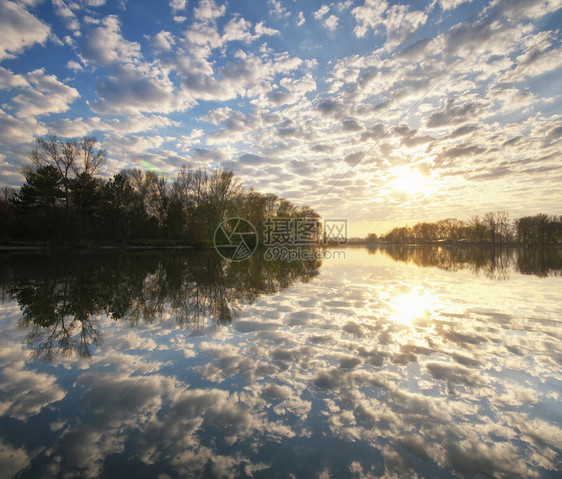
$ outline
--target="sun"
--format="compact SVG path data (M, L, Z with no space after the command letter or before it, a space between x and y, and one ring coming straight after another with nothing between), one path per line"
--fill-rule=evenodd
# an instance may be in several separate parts
M430 191L429 179L418 170L409 166L401 166L393 169L392 172L395 178L391 183L391 187L395 190L412 194L424 194Z

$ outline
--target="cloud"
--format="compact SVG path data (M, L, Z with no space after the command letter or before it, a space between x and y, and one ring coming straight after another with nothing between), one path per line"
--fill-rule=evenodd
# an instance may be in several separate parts
M37 43L44 45L48 38L51 32L50 27L27 11L21 6L11 1L4 1L0 3L0 60L8 58L13 58L24 50Z
M324 4L318 10L313 13L314 18L318 20L322 19L325 15L329 12L330 8L329 6Z
M459 106L455 106L455 100L449 98L446 102L445 109L443 110L432 113L427 119L426 124L429 128L437 128L447 126L473 121L481 110L481 108L479 104L475 102L468 102Z
M16 117L0 109L0 140L3 145L14 145L22 144L24 145L31 141L35 135L42 135L47 133L47 130L44 125L39 124L34 118L22 118Z
M11 89L21 87L25 87L29 86L29 84L23 75L15 74L10 70L0 67L0 89Z
M213 0L200 0L199 6L194 9L194 15L195 19L200 20L205 22L212 21L223 16L226 11L226 5L217 6Z
M338 102L334 100L323 100L318 104L317 108L322 114L327 115L335 114L341 110L341 104Z
M137 63L142 57L140 46L139 42L131 42L122 37L120 23L118 17L114 15L110 15L102 20L101 26L92 28L86 35L82 47L83 54L88 59L103 67L129 67Z
M447 160L451 161L461 157L474 157L486 151L485 148L476 145L466 144L461 143L453 147L447 149L443 149L436 159L436 164L440 165L444 164Z
M56 80L69 89L36 88L25 75L43 64L21 70L23 63L36 61L35 51L17 63L6 63L0 73L4 96L0 120L7 130L0 133L7 142L1 152L10 171L15 171L32 136L54 128L69 134L94 130L102 139L106 137L127 159L113 160L122 167L132 156L120 147L115 132L124 131L137 156L157 160L157 144L172 169L184 148L164 126L169 123L187 141L190 131L202 130L195 147L222 152L220 164L234 166L246 182L258 187L291 192L296 202L312 202L321 185L332 184L356 153L373 147L368 159L350 173L349 183L339 185L317 205L321 212L336 210L368 227L367 217L391 221L392 209L400 209L393 221L413 224L420 217L471 215L469 210L500 201L477 183L479 179L499 185L509 177L513 182L513 191L502 190L502 198L520 212L535 203L533 210L553 203L550 193L555 186L533 191L524 202L516 200L531 182L552 182L557 138L549 134L559 123L560 100L554 78L561 61L560 35L554 27L557 2L492 1L475 15L477 4L455 0L427 1L425 7L371 0L322 4L303 11L282 2L270 1L259 23L236 6L213 1L169 2L170 7L154 11L154 21L160 26L144 36L121 10L94 10L92 2L54 0L40 5L36 2L4 2L1 7L27 24L5 38L4 57L25 53L28 47L43 45L45 76L56 72ZM417 207L407 192L394 191L389 183L393 166L423 164L440 190L419 196ZM354 30L354 50L333 51L329 58L315 53L318 44L302 26L310 20L332 30L323 32L336 43L347 42L345 26ZM236 162L245 153L276 160L266 167ZM56 21L49 27L30 12L51 9ZM388 129L408 111L401 123L409 128L403 135ZM281 39L290 37L299 44L299 58ZM66 26L77 19L83 35L78 39ZM225 106L232 110L219 121L214 112ZM50 64L54 57L61 58L64 74ZM161 117L144 122L138 117L154 113ZM500 154L509 155L509 161L501 162ZM54 45L59 36L65 45Z
M545 136L543 140L543 145L545 146L549 146L559 142L562 136L562 125L552 127Z
M170 2L169 3L173 13L177 13L178 11L183 10L185 9L187 4L187 0L170 0Z
M90 104L91 110L98 114L108 114L123 115L132 114L142 111L156 111L166 113L173 111L185 111L195 103L192 97L186 92L177 91L175 86L159 63L148 64L145 60L139 42L131 42L122 37L119 19L113 15L105 18L100 26L95 27L85 35L85 40L82 45L84 56L99 66L111 69L113 76L98 83L96 90L99 98ZM174 39L167 32L161 31L155 38L155 47L167 48Z
M387 43L391 45L402 43L405 40L427 21L427 14L421 11L411 11L406 5L393 5L386 13L386 18L384 22L387 34Z
M454 9L461 5L461 4L468 3L472 2L472 0L439 0L439 3L444 11Z
M30 464L30 459L28 454L23 447L14 447L10 444L7 443L0 437L0 468L6 476L13 477L17 475L17 473L21 471Z
M364 4L353 9L351 12L355 18L357 24L354 30L357 37L364 37L369 29L373 29L375 33L382 26L383 14L386 10L388 5L387 5L386 1L370 0L365 0Z
M348 131L353 132L360 131L364 128L362 126L356 119L352 118L347 118L342 120L342 126L344 131Z
M405 5L397 5L389 6L386 1L365 0L364 5L354 8L351 12L355 18L356 24L354 31L357 37L364 37L370 29L375 35L384 31L386 34L386 41L385 48L392 49L407 39L421 26L427 21L428 17L427 13L421 11L411 10Z
M560 9L560 3L556 0L495 0L490 4L497 8L499 14L504 15L509 19L514 21L528 19L538 19L550 13Z
M159 50L164 51L171 51L173 46L174 46L175 42L174 36L169 32L162 29L159 33L154 36L153 41L154 47Z
M265 26L263 22L260 22L253 26L254 34L251 33L252 23L244 18L237 16L228 21L224 27L223 33L221 39L221 45L234 41L240 41L249 44L254 41L265 35L266 36L278 35L279 31ZM220 45L216 45L217 48Z
M255 34L254 39L256 39L262 36L266 35L268 36L279 35L280 33L279 31L265 26L263 21L258 23L254 26L254 30Z
M84 67L79 63L73 60L69 60L67 63L66 67L74 71L83 71L84 69Z
M477 125L464 125L453 130L449 136L449 138L455 138L466 135L479 130L480 127Z
M239 157L239 160L242 164L247 165L259 165L263 164L270 163L272 160L268 158L253 154L244 154ZM242 323L239 323L238 327L242 327Z
M528 78L539 76L557 69L562 61L562 47L558 45L553 47L553 43L556 41L552 32L541 32L526 39L524 52L516 58L515 64L516 66L505 74L503 79L507 82L518 82Z
M281 18L286 17L290 15L290 13L280 0L268 0L268 2L272 7L269 13L274 16Z
M491 54L495 53L503 55L517 45L515 43L522 34L523 30L504 25L492 16L485 16L475 21L456 24L450 30L443 34L442 39L445 43L445 53L452 58L457 55L474 59L479 55L487 51Z
M53 4L56 14L61 17L66 24L68 29L73 31L75 36L80 36L80 23L74 12L69 8L63 0L51 0Z
M332 31L336 29L338 24L339 19L335 15L331 15L325 19L324 24L328 30Z
M241 41L248 44L252 42L253 38L251 32L251 22L248 21L241 17L234 17L228 21L224 28L223 41L229 42L232 41Z
M54 113L60 113L68 111L72 103L80 96L77 90L62 83L53 75L46 74L44 68L32 71L26 75L31 88L26 88L12 99L17 108L17 115L21 117L30 116L36 116Z

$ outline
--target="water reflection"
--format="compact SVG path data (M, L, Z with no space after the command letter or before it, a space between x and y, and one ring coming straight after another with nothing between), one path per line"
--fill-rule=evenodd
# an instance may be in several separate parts
M296 282L306 282L318 274L321 262L317 261L272 262L263 260L262 255L257 254L244 263L226 262L215 254L202 252L161 254L146 252L122 255L111 253L105 254L27 255L15 254L5 257L0 267L0 288L2 296L15 299L23 312L18 326L28 331L27 342L32 352L32 358L50 362L55 354L68 357L76 354L82 358L91 357L93 347L101 344L102 336L96 315L105 314L116 320L126 321L132 326L172 318L182 329L203 322L228 323L236 316L241 304L252 304L260 295L278 292Z
M47 311L79 311L77 300L60 292L74 288L83 303L96 305L84 308L104 341L90 344L90 358L54 355L48 364L30 359L25 343L30 330L18 327L33 301L7 300L1 305L0 364L0 463L4 476L32 477L359 477L557 477L562 467L562 390L561 277L519 273L514 256L506 280L496 281L465 267L441 268L419 267L415 262L395 261L387 253L348 248L345 260L325 261L323 265L254 264L261 274L230 270L189 254L102 255L95 259L11 258L11 266L2 265L4 282L15 295L20 291L49 305ZM216 306L225 295L231 318L221 322ZM218 275L218 287L209 274ZM437 264L450 264L445 256ZM239 292L237 280L246 282Z
M368 250L371 255L381 252L391 257L395 260L414 264L423 267L436 267L449 271L456 271L460 269L470 269L474 274L493 279L508 279L510 271L513 271L545 277L551 275L558 276L562 274L562 249L553 247L539 248L503 248L464 246L453 246L445 247L389 245L381 247L369 246Z

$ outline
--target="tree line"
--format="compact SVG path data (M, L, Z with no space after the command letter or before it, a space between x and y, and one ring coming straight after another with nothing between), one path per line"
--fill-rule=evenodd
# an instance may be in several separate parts
M87 136L81 139L63 139L52 134L36 139L30 158L30 165L22 169L25 181L19 190L4 188L0 200L0 235L3 239L54 240L70 243L80 241L105 241L170 240L195 245L203 245L211 243L216 228L225 218L238 216L246 219L256 226L259 236L263 235L262 226L266 217L320 217L315 211L308 207L299 207L289 201L274 194L264 194L244 188L233 172L222 169L212 170L181 168L174 177L168 178L155 172L136 168L123 170L107 180L97 175L107 156L106 151L98 147L95 137Z
M412 227L406 226L394 228L385 234L379 237L375 234L369 234L366 239L369 243L427 244L447 242L452 243L465 243L501 245L513 243L544 246L550 244L556 244L562 241L562 216L547 215L542 213L532 216L527 216L511 220L507 212L501 211L487 213L483 216L474 216L468 221L464 221L453 218L446 219L435 222L419 222Z

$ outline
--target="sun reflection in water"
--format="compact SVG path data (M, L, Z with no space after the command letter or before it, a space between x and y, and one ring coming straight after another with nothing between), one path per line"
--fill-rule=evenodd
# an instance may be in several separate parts
M425 316L426 313L434 308L436 301L435 297L428 293L416 289L408 293L399 295L394 298L390 301L391 311L390 318L392 321L404 324L411 324L417 320Z

